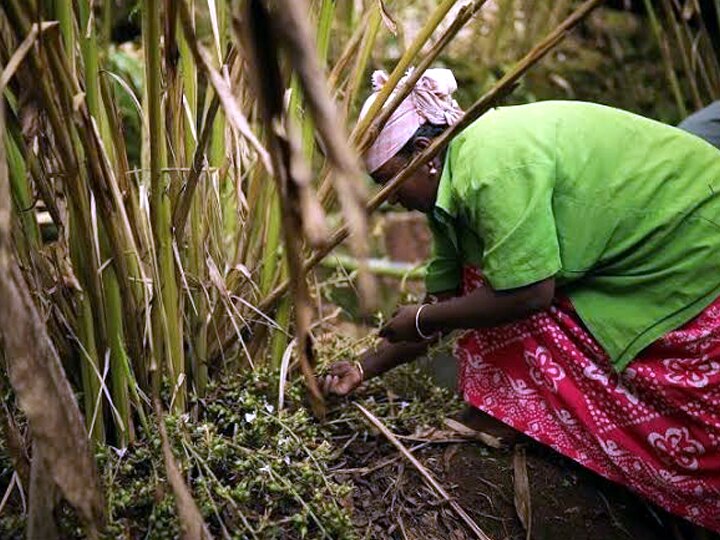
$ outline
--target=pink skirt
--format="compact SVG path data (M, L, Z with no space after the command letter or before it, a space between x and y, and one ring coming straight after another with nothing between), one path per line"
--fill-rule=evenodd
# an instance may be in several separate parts
M468 403L611 480L623 484L669 511L720 533L720 298L697 317L648 347L619 376L611 367L607 355L584 326L568 299L559 298L550 309L519 322L495 328L469 331L458 340L456 354L460 362L459 389ZM483 285L482 277L477 269L465 268L465 293Z

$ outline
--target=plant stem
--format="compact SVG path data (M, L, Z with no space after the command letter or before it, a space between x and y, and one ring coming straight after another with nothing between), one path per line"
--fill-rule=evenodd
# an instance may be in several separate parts
M155 296L152 307L153 334L155 346L155 359L164 358L172 385L177 391L174 403L176 412L185 411L186 391L184 376L184 361L182 339L182 313L180 306L172 246L171 215L167 176L163 171L167 163L161 89L163 76L160 45L160 9L159 0L145 0L143 4L144 40L146 60L146 77L150 139L150 205L158 282L155 283Z

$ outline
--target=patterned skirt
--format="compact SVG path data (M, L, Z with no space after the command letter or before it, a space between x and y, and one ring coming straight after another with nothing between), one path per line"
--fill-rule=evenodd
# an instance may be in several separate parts
M620 374L613 371L606 354L585 327L567 299L558 298L550 309L519 322L495 328L469 331L457 342L456 354L460 362L459 389L468 403L607 478L624 485L671 512L720 533L720 298L687 324L669 333L646 349ZM482 275L475 269L466 267L464 279L465 294L483 285Z

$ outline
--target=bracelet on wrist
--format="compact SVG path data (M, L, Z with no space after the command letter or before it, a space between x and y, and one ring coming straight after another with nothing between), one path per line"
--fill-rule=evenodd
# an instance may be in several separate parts
M419 337L425 340L431 339L434 336L423 333L420 327L420 315L422 311L429 304L422 304L418 309L415 316L415 325L416 331Z
M360 374L361 380L361 382L365 380L365 374L364 369L361 362L357 360L353 362L355 363L354 364Z

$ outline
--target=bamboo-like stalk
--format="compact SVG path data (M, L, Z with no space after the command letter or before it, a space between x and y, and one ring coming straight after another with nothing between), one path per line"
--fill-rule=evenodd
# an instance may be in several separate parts
M208 382L208 323L209 307L207 298L201 289L192 292L192 300L195 310L190 309L188 314L193 355L192 367L195 389L199 397L204 396ZM183 82L183 92L187 110L184 127L185 162L189 163L193 159L193 171L195 149L201 147L196 140L197 136L193 135L198 114L197 69L184 32L179 32L178 39L180 58L180 66ZM204 262L205 231L206 223L203 212L203 195L206 191L203 187L201 195L193 198L190 211L190 242L187 255L188 271L202 282L207 280L207 271ZM188 4L191 17L191 23L194 28L194 0L190 0ZM176 208L183 204L182 199ZM219 103L216 96L215 103Z
M146 81L148 92L148 112L150 136L150 203L153 238L155 248L158 280L152 307L152 318L154 342L156 360L163 357L173 385L176 390L174 403L176 411L184 411L186 400L185 371L182 338L182 312L180 308L172 243L170 200L167 193L168 181L163 170L167 163L161 92L162 72L160 44L160 8L158 0L146 0L143 5L143 31L146 59Z
M661 5L665 15L666 23L672 30L676 46L671 48L678 51L683 69L690 88L690 93L695 109L699 109L703 107L703 102L701 98L697 81L697 77L692 67L692 63L685 38L678 22L674 9L669 0L662 0Z
M125 357L125 335L123 323L123 308L118 281L114 266L109 266L102 275L108 345L110 353L110 374L113 405L118 414L114 416L119 445L124 447L133 439L133 432L126 372L123 367L127 361ZM80 27L85 29L80 38L83 61L86 95L88 111L99 122L101 135L107 144L111 142L105 111L101 104L101 96L99 82L98 42L95 28L91 19L91 7L88 0L78 0ZM105 226L100 222L98 228L98 234L103 260L112 257Z
M345 117L349 117L353 106L365 75L378 34L382 21L380 9L376 4L370 8L370 12L368 20L368 28L363 37L357 57L344 98Z
M387 82L378 94L365 117L358 122L351 134L351 139L359 143L359 151L364 150L372 141L366 139L366 133L374 117L378 114L414 59L441 23L452 7L456 4L457 0L443 0L430 16L421 30L399 60L389 77Z
M102 373L98 348L98 340L102 343L107 334L105 330L104 310L101 306L100 278L97 274L93 275L83 270L98 266L88 247L93 245L85 231L90 228L89 211L89 202L86 191L80 187L77 191L78 199L70 208L68 227L69 231L70 255L74 266L80 270L78 274L85 290L80 296L79 301L80 310L78 315L79 323L78 334L81 362L81 372L85 402L85 422L93 440L100 442L104 441L105 434L104 419L104 401L102 397L101 382L97 374ZM59 0L56 7L66 50L71 58L70 69L74 73L76 69L74 52L76 45L71 0ZM97 329L93 311L104 318ZM88 291L95 291L95 294L88 294Z
M680 114L683 117L687 116L687 110L677 76L674 70L672 57L667 38L659 22L651 0L643 0L650 21L650 25L658 43L660 48L663 60L663 65Z

